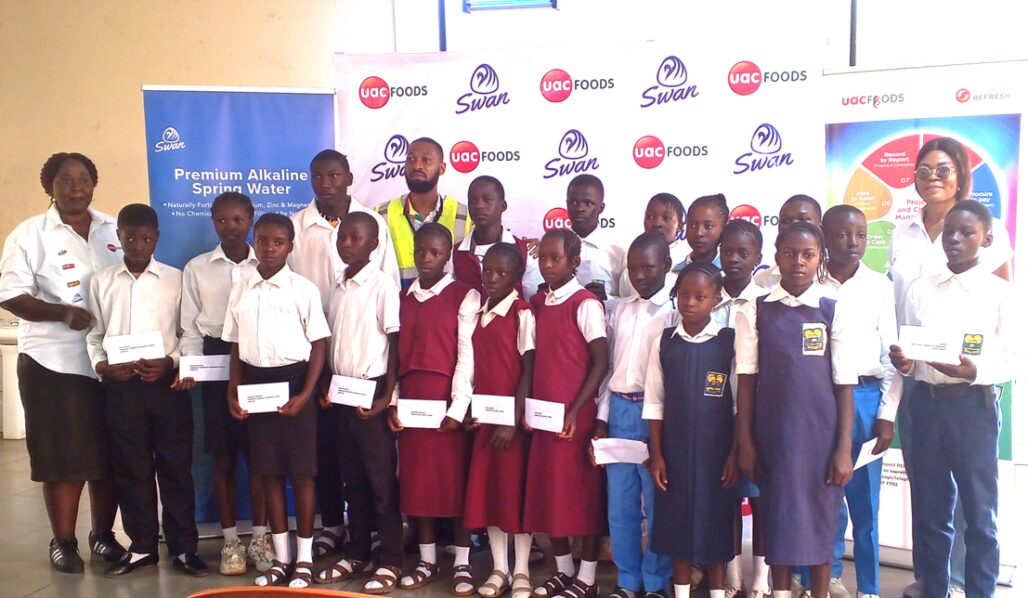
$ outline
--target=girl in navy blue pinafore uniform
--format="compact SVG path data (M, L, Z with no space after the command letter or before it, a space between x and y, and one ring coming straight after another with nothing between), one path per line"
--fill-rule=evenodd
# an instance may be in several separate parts
M711 318L711 311L720 299L722 280L720 272L709 261L690 262L680 273L673 293L682 319L678 326L664 330L651 353L646 375L643 417L651 423L651 471L657 491L654 497L652 550L673 557L675 598L689 598L691 564L706 566L711 597L724 598L725 565L735 557L733 533L737 501L735 497L734 412L730 377L734 355L734 331L719 324Z
M775 598L790 592L789 566L810 565L812 595L819 598L827 596L831 562L834 554L834 535L845 484L852 475L851 444L852 416L852 383L857 378L843 360L834 300L824 297L817 277L823 277L824 243L820 229L808 223L795 223L781 231L776 242L776 260L783 278L769 293L745 305L737 321L738 423L738 452L740 469L757 481L766 512L766 559L771 566Z

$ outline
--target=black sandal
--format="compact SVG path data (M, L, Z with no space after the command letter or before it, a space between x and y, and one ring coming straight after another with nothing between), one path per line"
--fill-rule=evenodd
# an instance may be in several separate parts
M387 594L395 590L398 586L401 573L400 568L393 566L388 566L384 567L380 567L371 578L366 581L362 592L375 595L380 594ZM382 587L376 588L369 588L368 583L377 582Z
M573 581L571 577L565 574L559 572L548 579L540 586L533 590L533 596L536 598L552 598L566 589Z
M558 593L559 598L597 598L598 592L598 584L594 584L587 586L577 578L572 583L567 586L559 595Z

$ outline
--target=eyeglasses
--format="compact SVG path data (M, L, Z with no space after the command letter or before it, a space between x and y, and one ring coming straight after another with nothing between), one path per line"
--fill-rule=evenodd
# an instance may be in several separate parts
M918 179L925 180L932 178L933 174L940 179L946 179L952 174L956 172L956 169L948 165L940 165L933 169L927 166L923 166L919 167L915 170L915 174Z

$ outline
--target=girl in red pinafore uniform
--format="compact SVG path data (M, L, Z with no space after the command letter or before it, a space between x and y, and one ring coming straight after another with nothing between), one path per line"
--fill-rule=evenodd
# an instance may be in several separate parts
M527 434L515 426L483 425L476 430L465 505L465 524L470 530L487 526L494 571L478 591L483 598L495 598L511 587L517 598L528 598L532 590L528 568L532 534L523 533L522 520L525 473L529 443ZM481 309L473 340L475 351L475 393L510 397L515 405L515 422L522 418L525 397L531 393L535 350L535 321L530 304L519 298L519 282L525 269L523 257L517 245L498 242L488 250L482 262L482 287L489 297ZM515 534L515 568L511 579L508 565L508 533Z
M470 538L463 524L464 500L471 437L461 426L470 402L474 363L471 335L477 322L480 295L468 285L454 280L444 270L452 249L450 231L437 223L425 223L415 234L414 260L420 277L401 295L399 346L399 396L401 401L408 399L443 401L450 403L439 429L404 428L395 408L391 412L390 427L399 433L398 460L400 491L400 510L416 520L421 557L416 569L399 580L403 589L417 589L434 580L439 576L433 520L438 517L453 519L456 550L453 577L453 592L459 596L468 596L475 591L468 561Z
M549 534L556 558L557 573L534 591L536 598L595 598L597 591L595 574L599 535L603 528L602 471L592 464L588 452L597 413L596 400L599 386L609 366L603 305L596 296L579 285L575 279L575 271L580 263L581 241L573 232L561 229L548 232L541 241L539 255L540 270L549 289L534 296L532 302L537 322L537 366L534 371L533 398L565 404L565 419L562 433L535 431L531 443L527 470L524 526L527 531ZM582 535L582 559L576 579L568 537Z

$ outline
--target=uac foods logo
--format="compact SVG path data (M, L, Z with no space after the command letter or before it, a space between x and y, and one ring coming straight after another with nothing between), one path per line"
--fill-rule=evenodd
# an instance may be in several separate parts
M187 143L181 140L179 132L173 127L166 127L163 132L161 140L154 144L154 151L158 153L160 152L184 149Z
M545 164L544 168L547 174L542 175L544 179L572 174L582 173L599 168L598 159L594 157L590 158L587 140L581 132L575 129L571 129L566 132L561 139L558 148L559 157L552 159Z
M376 164L372 168L372 173L371 182L376 182L382 180L388 180L399 177L405 176L405 164L410 142L402 135L395 133L386 143L384 150L384 161Z
M550 70L544 74L540 82L540 92L546 100L556 103L562 102L570 96L573 90L599 90L614 89L614 78L592 79L573 79L568 72L558 68Z
M471 91L459 97L456 102L458 107L455 113L460 114L467 112L496 107L509 103L509 98L507 92L500 92L499 78L495 70L490 65L482 63L476 68L471 77L470 84Z
M407 85L391 86L383 79L377 76L369 76L363 80L358 90L359 98L363 105L371 109L378 109L384 107L392 97L415 97L428 95L428 85Z
M735 162L737 168L733 171L735 175L763 170L794 164L791 153L782 151L782 139L780 134L774 126L768 123L763 123L757 127L751 138L750 145L751 151L738 157Z
M470 141L465 140L458 142L451 148L449 158L451 166L460 173L469 173L476 169L480 162L504 162L520 160L520 150L488 150L480 151L476 144Z
M644 108L656 105L690 99L698 96L697 85L685 85L688 81L688 72L682 60L673 55L665 58L661 63L658 69L656 79L658 84L648 88L642 92L643 102L639 105Z
M854 96L844 96L841 100L843 106L847 106L868 105L873 106L876 110L881 104L890 103L899 103L904 102L905 98L903 93L888 93L888 94Z

